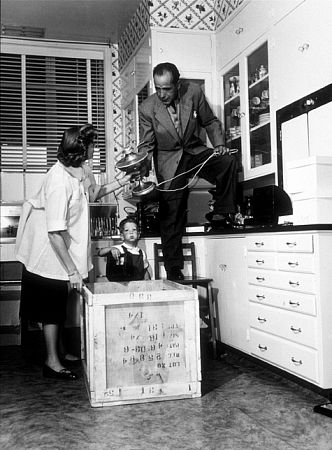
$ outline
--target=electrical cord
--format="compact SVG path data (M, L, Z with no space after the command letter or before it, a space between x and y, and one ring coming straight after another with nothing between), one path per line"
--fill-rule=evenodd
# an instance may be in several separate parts
M189 170L179 174L167 180L165 180L161 182L156 185L156 189L159 191L166 192L174 192L186 189L188 187L195 181L195 179L204 166L212 157L219 156L220 154L216 151L214 151L204 162L197 165ZM192 178L186 185L180 188L174 189L159 189L157 188L163 184L170 182L177 178L195 170L198 166L199 168ZM239 149L229 149L227 153L228 154L232 154L236 153Z
M202 163L199 164L189 170L188 170L177 175L167 180L165 180L161 182L156 185L156 189L163 192L174 192L185 189L191 185L197 176L204 166L210 159L216 155L216 153L213 153ZM174 189L159 189L157 188L163 184L170 182L177 178L195 170L198 166L199 168L190 181L184 186L180 188Z

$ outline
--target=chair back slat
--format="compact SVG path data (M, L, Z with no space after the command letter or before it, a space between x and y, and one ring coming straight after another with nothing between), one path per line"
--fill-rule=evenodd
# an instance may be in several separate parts
M186 243L182 244L183 251L184 257L184 261L190 263L191 267L192 278L197 278L196 254L195 251L195 245L192 241L191 243ZM162 251L162 244L154 243L154 257L155 275L155 279L160 279L160 265L164 263L164 259Z

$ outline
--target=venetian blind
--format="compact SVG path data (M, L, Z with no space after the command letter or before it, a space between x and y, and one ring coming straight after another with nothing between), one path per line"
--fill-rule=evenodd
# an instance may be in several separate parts
M11 171L44 172L56 162L57 149L64 130L73 125L81 125L88 122L92 123L97 127L99 134L94 157L94 171L106 171L105 142L104 67L104 60L87 60L89 59L33 55L0 54L1 112L1 170Z

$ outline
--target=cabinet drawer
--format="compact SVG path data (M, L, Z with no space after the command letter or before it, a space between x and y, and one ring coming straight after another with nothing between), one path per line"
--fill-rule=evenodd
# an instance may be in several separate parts
M17 261L15 255L15 244L13 243L3 243L5 244L0 244L0 261Z
M275 251L276 249L276 241L275 236L271 235L257 235L253 236L249 236L246 238L247 246L248 251Z
M251 303L249 312L250 318L250 326L261 330L298 343L304 345L309 346L313 348L317 348L317 323L316 318L309 316L267 306Z
M314 273L314 257L313 253L309 254L289 253L279 253L277 257L277 266L279 270L293 272Z
M299 376L313 381L319 384L318 357L318 353L317 351L285 340L276 336L269 335L263 332L252 329L250 331L250 350L252 354Z
M313 235L308 234L308 235L287 234L283 235L277 235L277 250L281 252L303 252L312 253L314 248L313 243Z
M0 301L0 326L8 326L19 327L20 323L19 313L20 307L20 301L19 299L15 301Z
M253 284L259 286L270 287L287 290L294 292L301 292L314 293L316 292L315 283L315 279L314 275L302 273L291 273L278 271L260 270L248 268L248 280L249 284Z
M256 268L272 269L276 269L276 254L272 252L271 253L257 252L248 252L247 258L248 264L249 267Z
M267 305L274 306L293 311L314 316L316 315L316 300L315 295L300 293L296 293L266 288L261 288L254 286L249 286L249 301Z

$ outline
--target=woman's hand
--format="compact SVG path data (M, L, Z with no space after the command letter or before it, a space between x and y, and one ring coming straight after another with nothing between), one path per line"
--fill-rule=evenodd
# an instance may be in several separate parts
M132 172L129 174L124 173L126 172L121 172L116 176L116 180L121 186L121 187L133 181L133 178L137 177L139 175L139 171L134 171L136 172Z
M68 274L70 286L70 289L74 289L80 292L82 291L83 281L82 277L81 276L78 271L74 271L73 273L69 274Z

